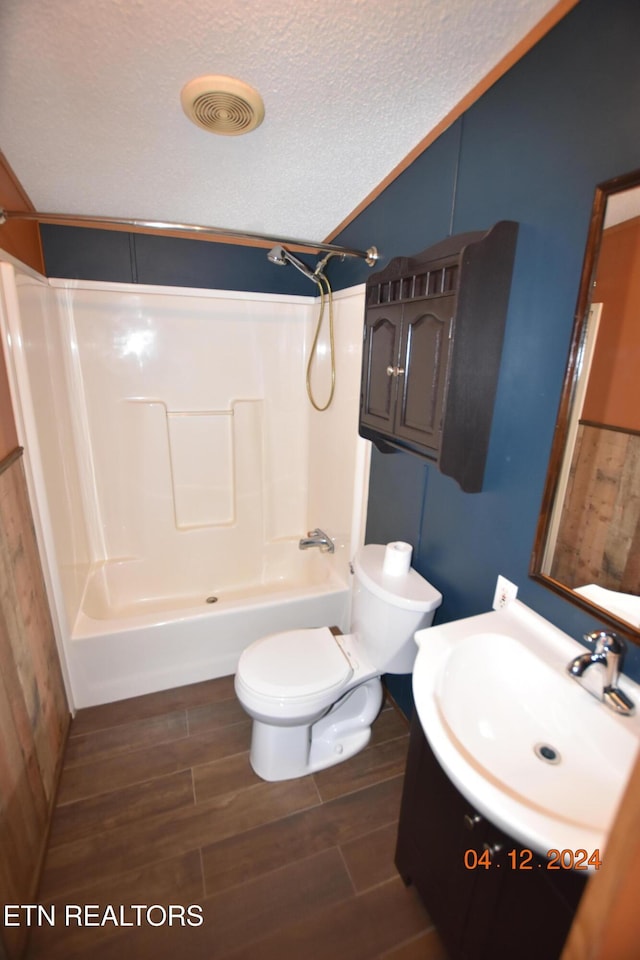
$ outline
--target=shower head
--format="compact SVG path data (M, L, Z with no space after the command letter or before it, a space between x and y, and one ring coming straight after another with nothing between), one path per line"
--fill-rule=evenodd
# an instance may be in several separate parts
M271 249L267 255L270 262L279 265L284 265L290 263L311 280L318 283L317 277L311 269L304 263L283 247L280 245Z
M267 255L269 261L277 265L285 265L287 261L286 258L286 252L283 246L277 246L272 248Z

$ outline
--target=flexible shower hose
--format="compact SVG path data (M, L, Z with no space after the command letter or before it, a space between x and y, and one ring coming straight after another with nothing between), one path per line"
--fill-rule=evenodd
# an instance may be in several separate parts
M335 388L335 355L334 332L333 303L332 289L328 279L319 271L315 277L320 293L320 309L314 338L309 356L306 373L306 383L307 395L314 409L320 412L327 410L332 401ZM329 396L324 406L319 405L314 398L311 380L311 370L314 358L317 354L318 342L323 322L326 298L329 303L329 333L331 376L331 386ZM325 284L326 286L326 297L325 296Z

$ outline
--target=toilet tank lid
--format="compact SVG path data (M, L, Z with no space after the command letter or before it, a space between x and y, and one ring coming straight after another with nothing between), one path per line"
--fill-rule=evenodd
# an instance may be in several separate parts
M386 545L368 544L360 549L356 555L354 563L354 569L364 586L381 599L403 609L426 612L435 610L442 603L442 594L415 570L411 567L406 575L395 576L383 573L383 567Z

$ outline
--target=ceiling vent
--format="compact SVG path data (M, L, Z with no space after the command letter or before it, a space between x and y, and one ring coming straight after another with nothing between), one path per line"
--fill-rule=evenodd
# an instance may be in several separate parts
M233 136L247 133L259 126L264 117L264 105L261 96L254 88L239 80L231 77L218 75L208 75L193 79L184 86L181 92L181 102L185 113L195 124L210 132L222 135Z

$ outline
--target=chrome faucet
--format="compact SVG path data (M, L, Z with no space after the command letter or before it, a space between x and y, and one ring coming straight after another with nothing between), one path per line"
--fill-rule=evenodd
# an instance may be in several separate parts
M299 550L305 550L316 546L320 548L321 552L326 552L333 553L335 550L334 544L330 537L320 529L316 528L308 533L306 538L299 539Z
M635 712L635 705L617 685L625 650L625 642L615 634L601 631L583 635L586 642L595 642L595 652L580 655L572 660L567 667L568 673L579 682L594 696L618 713L629 716ZM593 665L600 665L603 669L599 672L602 681L596 686L589 684L584 677Z

